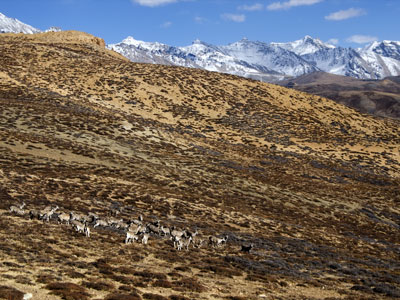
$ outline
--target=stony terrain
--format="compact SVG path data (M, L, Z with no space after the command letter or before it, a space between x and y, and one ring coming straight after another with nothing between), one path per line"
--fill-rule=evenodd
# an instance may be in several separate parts
M4 34L0 39L0 299L22 299L25 293L31 293L34 299L385 299L400 297L400 134L398 121L364 115L330 100L289 89L233 76L185 68L131 63L116 53L105 49L102 40L80 32L52 32L32 35ZM167 238L151 235L147 245L136 243L125 245L123 231L109 228L91 228L90 239L53 219L48 223L10 212L9 207L26 202L26 211L57 205L65 212L95 213L104 218L110 215L110 207L120 207L123 220L135 218L141 213L146 221L159 220L165 225L198 230L203 238L213 235L228 236L227 244L219 247L204 246L178 252ZM248 253L239 250L252 242L255 247Z
M278 83L281 85L291 87L298 90L329 98L337 102L353 108L363 113L367 113L382 117L387 117L400 119L400 76L388 77L382 80L362 80L345 76L334 75L323 72L315 72Z

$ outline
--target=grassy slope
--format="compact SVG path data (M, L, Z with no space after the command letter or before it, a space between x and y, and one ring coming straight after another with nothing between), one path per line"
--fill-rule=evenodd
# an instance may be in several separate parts
M102 298L117 292L144 299L154 297L146 294L179 295L192 299L210 299L239 296L249 299L263 295L267 298L383 297L399 295L399 208L400 140L398 122L366 116L324 98L237 77L191 69L131 63L102 47L101 41L79 32L68 32L68 43L62 42L64 33L0 36L0 97L1 101L0 128L1 236L9 236L0 242L0 274L6 285L43 295L49 290L79 298ZM25 201L29 208L43 207L49 203L57 204L66 211L94 212L106 216L113 201L124 206L124 219L142 213L148 221L157 216L164 224L200 229L203 237L213 234L229 234L229 244L220 250L207 247L177 254L168 240L152 237L146 248L138 244L124 246L122 232L95 229L89 240L56 223L46 224L11 215L6 210L12 203ZM239 253L240 245L252 242L257 246L252 254ZM54 282L73 283L77 286L54 286Z

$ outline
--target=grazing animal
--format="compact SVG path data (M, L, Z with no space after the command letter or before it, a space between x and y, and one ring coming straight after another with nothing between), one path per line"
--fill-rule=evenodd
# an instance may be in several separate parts
M123 222L123 219L118 219L113 217L109 217L107 221L109 225L109 226L116 227L117 227L120 222Z
M90 229L85 222L84 233L86 236L86 237L90 237L90 232L91 234Z
M150 223L146 225L147 231L150 232L157 234L159 234L160 230L160 228L152 223Z
M175 227L172 227L171 233L170 231L171 236L176 237L180 237L178 238L185 236L185 234L186 234L184 230L183 231L175 229Z
M126 233L125 244L132 243L134 241L138 241L139 237L139 235L135 234L132 232L129 231Z
M170 240L172 240L174 244L174 248L177 248L180 240L182 239L182 237L174 236L172 234Z
M92 223L97 222L95 221L99 219L98 215L92 212L90 212L89 211L88 216L87 218L89 223Z
M23 209L25 206L26 205L24 201L20 206L14 206L14 205L10 207L10 213L14 213L21 216L25 215L25 210Z
M70 212L70 220L76 220L82 222L87 222L89 218L87 216L80 213L72 212Z
M222 237L224 238L219 238L214 236L210 236L209 239L209 244L213 246L214 247L219 247L226 243L228 239L228 236Z
M138 219L132 220L130 222L137 225L143 225L143 217L144 216L140 215L139 214Z
M130 226L129 224L128 231L129 232L130 232L134 234L138 234L142 231L142 227L141 225L137 225L131 224Z
M186 250L189 250L189 246L192 241L192 238L190 237L187 239L180 239L177 244L177 249L178 251L182 250L183 246L184 248L185 246Z
M150 235L146 233L144 234L143 235L141 242L143 244L147 244L148 242L149 236Z
M48 222L50 221L50 217L57 211L59 207L57 205L54 207L48 206L43 209L40 213L39 218L45 222L45 221Z
M123 221L119 221L115 223L114 222L113 226L119 229L127 229L129 226L130 225Z
M93 227L94 228L98 226L107 227L109 225L107 221L101 219L97 219Z
M70 214L64 213L59 213L57 219L58 217L58 223L61 224L64 222L69 225L70 219Z
M81 223L81 222L76 220L72 220L71 223L72 227L79 233L84 233L85 231L86 224Z
M29 211L30 220L31 219L39 219L40 217L40 211L36 209L33 209Z
M188 239L190 237L193 238L198 234L197 228L194 232L187 229L185 229L185 235Z
M171 234L171 232L170 228L166 227L163 227L161 224L160 230L159 232L160 236L166 236Z
M254 245L253 243L249 245L241 245L241 250L239 251L250 253L251 250L253 249Z
M205 241L204 239L198 238L193 238L193 247L196 248L201 248Z

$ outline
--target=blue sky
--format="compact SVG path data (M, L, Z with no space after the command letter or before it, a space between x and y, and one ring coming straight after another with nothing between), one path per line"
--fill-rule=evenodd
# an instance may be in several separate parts
M6 15L43 30L51 26L58 26L65 30L78 30L90 33L105 39L106 43L116 43L129 36L146 41L157 41L171 45L180 46L189 45L193 40L198 39L214 44L221 45L237 41L244 37L265 42L285 42L299 39L307 35L342 46L360 47L373 40L400 40L400 0L219 0L0 0L0 12Z

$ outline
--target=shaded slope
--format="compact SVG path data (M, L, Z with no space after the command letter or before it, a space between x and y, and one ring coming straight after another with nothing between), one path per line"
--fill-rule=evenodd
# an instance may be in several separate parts
M175 293L190 299L221 299L238 296L254 300L260 295L288 298L367 297L398 296L399 244L399 209L400 139L397 121L376 119L320 97L276 86L227 75L183 68L130 63L100 45L94 37L70 31L70 43L63 43L65 32L28 36L0 36L0 94L2 110L0 120L0 162L2 225L0 250L2 278L6 284L25 291L43 289L45 284L62 281L77 284L94 298L103 298L111 292L134 292L142 299L147 292L161 294L167 297ZM5 211L11 204L25 200L30 209L56 203L64 209L107 216L111 203L119 203L124 209L122 216L127 219L141 213L149 220L156 216L166 224L199 229L204 237L213 234L227 234L230 240L225 248L206 247L177 254L167 240L151 237L148 247L137 244L124 246L122 234L109 230L93 230L92 237L87 239L56 223L44 224L11 215ZM87 283L101 279L109 284L105 290L92 289ZM256 246L253 254L240 253L240 244L251 242ZM30 273L17 276L29 263Z
M400 92L399 77L389 77L383 80L359 80L354 78L330 74L322 72L317 72L305 75L280 83L281 85L293 87L294 89L304 91L313 94L323 96L350 107L352 107L363 113L368 113L383 117L400 118Z

